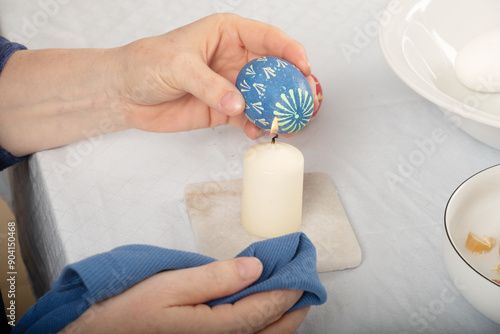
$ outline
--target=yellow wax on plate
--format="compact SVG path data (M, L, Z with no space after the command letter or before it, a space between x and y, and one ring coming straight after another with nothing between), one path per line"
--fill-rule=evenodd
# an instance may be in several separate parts
M468 235L465 246L467 250L475 254L479 254L483 253L488 252L490 251L494 244L494 238L492 237L485 237L481 238L477 237L474 233L470 232Z

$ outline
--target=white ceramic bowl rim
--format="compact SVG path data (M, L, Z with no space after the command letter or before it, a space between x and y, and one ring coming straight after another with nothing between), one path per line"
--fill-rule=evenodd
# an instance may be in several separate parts
M391 22L386 25L380 24L378 30L378 39L380 48L383 55L388 64L397 76L414 91L435 104L440 107L451 111L465 118L498 128L500 128L500 117L461 102L430 85L417 74L404 59L401 45L393 42L396 41L401 41L403 37L397 28L405 27L404 17L409 14L410 9L423 0L410 0L403 4L408 10L397 14L390 14L392 18ZM387 7L388 8L394 3L400 3L400 0L391 0Z
M416 92L438 106L450 110L463 117L469 119L485 124L499 128L500 128L500 119L494 115L463 103L434 88L430 88L423 82L419 85L420 78L408 78L391 59L388 50L383 45L381 40L380 43L382 52L388 64L403 82Z
M447 216L448 208L452 199L462 186L475 177L484 172L493 168L500 167L500 164L497 164L484 169L474 174L461 183L453 192L448 201L445 208L444 219L444 228L449 242L454 250L463 261L474 271L479 275L490 283L496 286L500 286L499 285L484 275L468 262L457 248L454 241L450 234L448 227Z

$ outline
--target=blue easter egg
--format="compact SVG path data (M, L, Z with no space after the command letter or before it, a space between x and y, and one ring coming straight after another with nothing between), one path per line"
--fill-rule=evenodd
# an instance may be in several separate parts
M299 131L310 121L314 110L314 101L312 91L308 82L304 75L291 63L282 59L274 57L261 57L248 62L240 71L236 80L236 85L242 94L246 103L245 114L249 120L262 129L270 131L273 119L278 117L278 133L291 133Z

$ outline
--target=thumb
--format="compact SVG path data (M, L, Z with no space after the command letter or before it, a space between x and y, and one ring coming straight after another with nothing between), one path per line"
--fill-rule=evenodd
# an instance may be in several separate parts
M236 87L228 80L212 70L212 69L200 59L199 60L190 62L189 66L184 68L184 73L179 81L180 89L190 93L202 101L210 107L220 112L229 116L237 115L243 111L245 105L245 101L243 97Z
M256 281L262 273L262 264L259 259L252 257L241 257L232 259L213 262L203 266L170 272L172 274L176 274L175 278L171 275L170 279L175 279L176 282L175 301L175 305L191 305L204 303L214 299L225 297L240 291Z

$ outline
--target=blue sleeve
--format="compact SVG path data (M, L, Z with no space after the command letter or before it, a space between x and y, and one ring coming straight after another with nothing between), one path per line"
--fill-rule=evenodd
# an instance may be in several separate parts
M17 51L26 49L26 47L20 44L16 43L10 42L6 39L0 36L0 75L6 63L12 54ZM26 157L16 157L12 155L7 151L0 146L0 171L14 164L24 160Z
M24 50L27 48L26 47L20 44L8 41L8 40L3 37L0 36L0 73L7 61L13 53L19 50Z
M13 333L54 333L60 331L86 311L92 304L121 293L135 284L161 271L196 267L213 262L215 259L199 254L144 245L129 245L116 248L109 252L96 255L65 267L60 276L52 285L52 290L42 297L20 320L14 328ZM323 304L326 300L327 294L318 276L316 264L316 249L304 233L299 232L255 243L236 256L254 256L260 259L263 264L263 273L257 281L245 289L233 295L208 302L209 306L231 303L254 293L279 289L296 289L304 291L301 299L291 308L289 312L305 306Z

